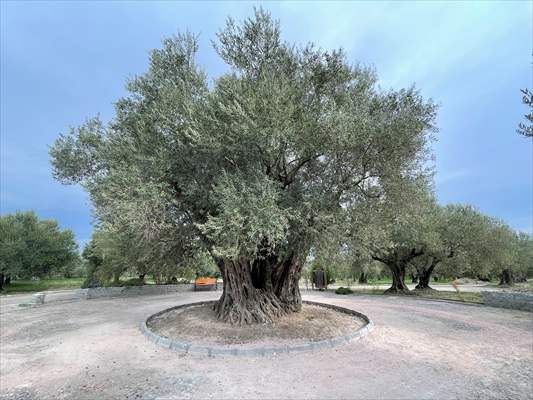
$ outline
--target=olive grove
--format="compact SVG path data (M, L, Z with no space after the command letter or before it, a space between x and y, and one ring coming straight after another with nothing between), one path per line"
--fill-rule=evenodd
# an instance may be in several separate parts
M386 292L401 293L410 292L404 280L409 270L416 281L418 290L429 290L432 275L437 271L441 276L454 277L467 277L484 280L490 280L497 277L501 280L501 284L512 285L515 280L523 280L533 276L533 238L528 234L515 231L502 221L488 216L469 205L451 204L444 206L438 205L429 187L418 185L407 189L385 205L360 203L361 208L351 215L349 241L341 247L356 249L356 254L351 254L351 259L357 262L363 253L387 266L392 278L392 285Z

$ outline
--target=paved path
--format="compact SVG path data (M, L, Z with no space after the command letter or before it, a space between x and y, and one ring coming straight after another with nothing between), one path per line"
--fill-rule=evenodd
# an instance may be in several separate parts
M94 300L51 304L33 308L6 310L0 316L0 399L170 399L209 398L316 399L351 398L396 399L449 399L453 398L476 399L530 399L533 391L533 313L396 297L356 296L337 296L331 293L307 293L303 298L339 305L361 311L373 319L376 328L362 340L332 349L318 352L254 358L207 358L178 354L149 343L139 331L139 323L150 314L173 305L216 298L217 292L190 293Z
M0 313L7 312L15 310L20 309L19 304L29 304L33 302L33 293L25 293L21 294L0 295ZM72 294L80 289L65 289L61 290L49 290L42 292L48 294Z

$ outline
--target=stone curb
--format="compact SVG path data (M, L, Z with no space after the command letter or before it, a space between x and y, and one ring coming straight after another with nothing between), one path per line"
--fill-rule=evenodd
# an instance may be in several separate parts
M506 292L484 291L482 293L486 306L509 309L533 312L533 294L526 292L514 292L510 291Z
M266 356L280 354L289 354L294 353L319 351L325 349L330 349L354 340L359 340L368 334L374 327L372 320L365 315L356 311L342 307L325 303L304 300L303 303L331 309L340 312L358 317L364 320L366 324L357 330L349 334L328 339L291 346L263 347L256 348L222 347L202 346L170 339L156 334L148 328L147 322L153 318L169 311L187 307L213 304L217 301L206 301L183 304L163 310L152 315L142 322L140 326L141 331L147 339L157 345L180 353L200 355L209 357L222 356Z

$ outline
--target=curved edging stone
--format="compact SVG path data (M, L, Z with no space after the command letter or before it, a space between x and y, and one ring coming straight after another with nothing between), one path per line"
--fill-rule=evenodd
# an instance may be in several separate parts
M171 349L176 352L211 356L227 355L234 356L264 356L277 354L302 352L319 350L331 348L351 341L360 339L368 334L374 327L372 320L365 315L356 311L335 305L304 300L303 303L331 309L344 313L359 317L367 323L364 326L349 334L319 341L296 345L289 345L269 347L256 347L252 348L208 346L203 346L181 341L173 340L163 336L158 335L148 328L147 322L151 319L164 313L174 310L187 307L213 304L217 301L206 301L190 303L180 305L166 309L152 315L142 322L140 327L142 332L148 340L162 347Z

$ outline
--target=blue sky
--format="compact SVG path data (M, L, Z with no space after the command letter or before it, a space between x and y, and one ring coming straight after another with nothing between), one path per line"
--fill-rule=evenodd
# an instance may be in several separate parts
M399 88L415 84L425 96L431 97L441 105L438 119L439 139L434 146L436 161L436 186L440 203L460 202L473 204L486 213L502 218L515 228L532 232L532 166L533 142L518 136L514 130L527 109L521 104L519 88L532 87L532 2L415 2L307 2L262 3L281 23L284 39L298 43L313 42L324 48L344 47L351 61L375 66L383 88ZM60 133L99 113L105 121L113 117L113 102L125 93L124 85L127 78L146 70L149 50L159 46L162 38L187 29L200 35L199 61L212 79L227 70L212 48L211 41L229 14L238 20L250 14L257 2L59 2L1 2L0 210L2 214L33 208L42 217L58 219L62 226L73 229L82 245L92 233L90 203L80 187L61 185L53 180L48 158L48 147Z

